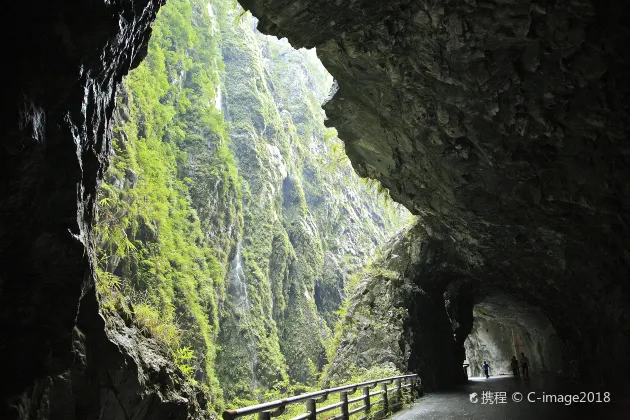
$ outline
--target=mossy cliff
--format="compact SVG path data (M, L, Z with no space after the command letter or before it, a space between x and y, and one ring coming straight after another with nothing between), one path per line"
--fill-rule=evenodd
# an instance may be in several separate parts
M463 248L452 241L441 231L433 231L418 222L396 236L383 248L382 253L354 276L357 286L343 308L343 318L334 341L334 356L326 372L325 382L341 382L349 376L348 372L368 370L375 366L390 366L402 372L412 371L420 374L425 389L434 389L463 379L462 363L465 358L463 344L472 326L472 295L466 278L471 274L467 270L473 265L461 259ZM454 274L462 280L457 282L451 281Z
M188 378L207 388L216 410L226 401L260 400L263 390L292 383L313 384L324 366L331 333L350 273L365 263L377 245L402 226L405 213L372 183L361 181L352 170L334 130L325 128L321 105L331 90L332 80L311 51L294 51L288 43L257 33L254 20L231 1L170 0L157 17L146 61L126 79L119 96L112 163L100 187L98 220L95 225L99 241L99 289L105 313L126 312L134 322L169 348L178 365Z
M244 300L244 320L233 319L239 311L227 312L225 320L246 330L236 336L235 330L223 329L219 340L223 348L218 365L225 377L247 389L251 389L250 379L266 384L289 377L303 383L313 383L326 360L326 342L330 340L335 311L341 303L347 274L364 262L376 245L399 225L395 209L380 209L383 199L378 198L370 185L363 185L352 171L332 130L326 130L320 104L330 91L332 81L312 52L293 50L287 42L264 36L253 30L252 20L244 19L239 25L224 25L222 50L225 64L225 114L232 127L230 146L242 174L244 227L242 239L242 260L242 276L232 271L230 280L247 283L247 295L239 296L239 288L228 289L228 303ZM249 340L257 348L253 359L249 346L240 344ZM249 375L234 370L234 365L252 369Z

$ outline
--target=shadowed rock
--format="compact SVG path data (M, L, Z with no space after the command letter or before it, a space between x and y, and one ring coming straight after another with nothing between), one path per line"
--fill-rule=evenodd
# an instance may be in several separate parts
M0 378L0 418L98 419L105 412L112 418L189 418L202 415L193 390L180 386L168 352L149 342L143 343L138 332L128 328L113 337L108 336L98 312L94 290L93 238L90 226L93 216L96 186L108 161L111 123L116 89L123 76L144 58L152 22L162 2L158 0L123 1L119 0L95 2L62 0L41 3L34 1L6 2L1 6L4 74L3 100L5 108L0 118L2 141L0 148L0 257Z
M630 28L624 23L630 13L628 3L620 0L539 2L527 0L495 1L413 1L409 0L337 2L327 1L241 0L242 4L260 19L259 30L288 38L294 46L317 47L319 57L339 83L339 93L325 105L329 124L336 127L358 174L378 178L395 199L420 216L429 236L440 230L437 248L457 248L458 263L431 262L437 274L421 281L443 291L464 272L481 294L509 293L547 314L563 343L565 367L576 366L572 375L605 381L628 373L628 291L628 178L628 85ZM425 237L421 241L431 249L433 243Z

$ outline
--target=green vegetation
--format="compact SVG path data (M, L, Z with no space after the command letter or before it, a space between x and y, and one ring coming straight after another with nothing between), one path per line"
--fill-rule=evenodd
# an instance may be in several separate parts
M325 387L330 388L338 386L364 382L372 380L402 375L399 371L390 366L376 366L370 369L359 369L355 368L348 372L348 377L341 383L330 383ZM322 385L314 386L299 386L287 387L286 384L277 384L273 388L266 391L260 396L260 401L272 401L284 398L288 395L297 395L316 391L323 389ZM286 411L281 415L277 417L280 420L288 420L302 414L306 413L305 403L304 402L287 406ZM334 393L329 395L328 399L324 402L319 403L318 407L322 407L334 404L340 401L340 393ZM341 409L337 408L317 416L322 419L327 419L341 414ZM380 398L373 395L371 408L372 414L383 408L382 403L374 403ZM236 400L233 407L240 407L251 405L257 401ZM363 400L349 404L349 410L357 408L363 405ZM403 392L403 404L407 404L410 400L408 392ZM348 397L355 398L361 395L362 389L358 388L356 392ZM389 397L391 402L395 402L395 398L394 392L390 391ZM244 420L255 420L256 415L243 417ZM388 388L393 388L393 384L388 384ZM373 391L381 391L380 386Z
M147 60L127 78L119 96L118 125L114 131L114 156L99 193L99 211L96 227L99 243L99 286L105 310L125 309L131 312L136 323L170 348L177 363L190 380L201 379L220 402L221 390L215 373L216 339L219 326L218 301L224 294L225 267L228 258L227 251L241 230L239 180L232 156L227 147L229 129L221 114L209 101L220 84L221 61L214 67L205 66L219 55L218 38L210 36L212 24L203 1L170 0L154 25ZM208 236L210 223L215 230L230 228L233 232Z
M378 185L360 180L353 171L334 129L326 129L320 104L333 82L311 51L294 51L288 43L254 32L251 19L231 0L168 0L155 22L146 60L127 77L119 94L110 167L99 189L96 230L98 245L98 289L104 314L123 313L141 330L167 347L186 378L208 389L214 410L271 399L317 387L334 345L333 333L352 273L364 264L379 244L405 224L404 213ZM346 380L356 380L390 373L354 369Z

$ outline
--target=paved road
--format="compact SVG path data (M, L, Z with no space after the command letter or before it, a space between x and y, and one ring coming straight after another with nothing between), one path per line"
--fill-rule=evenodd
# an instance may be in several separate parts
M574 394L581 398L580 392L599 391L602 399L606 390L584 387L580 388L573 385L560 383L556 380L535 378L528 382L516 380L510 377L499 376L488 379L472 378L468 384L450 392L431 393L420 399L408 409L395 415L392 420L545 420L603 420L630 419L630 389L611 391L611 403L572 403L568 406L563 404L538 401L534 402L527 402L528 395L533 399L551 394ZM493 404L487 404L489 398L483 398L483 392L493 392ZM519 402L513 402L512 397L517 391L524 399ZM471 393L476 393L476 403L471 402ZM501 392L505 392L505 403L503 401Z

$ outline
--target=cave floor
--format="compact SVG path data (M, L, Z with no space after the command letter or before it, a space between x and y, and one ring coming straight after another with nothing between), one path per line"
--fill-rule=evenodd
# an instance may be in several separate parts
M505 376L497 376L488 378L471 378L467 384L451 391L431 393L419 399L408 409L394 415L391 420L495 420L518 420L533 419L537 420L612 419L628 419L630 415L630 393L628 389L608 390L568 383L549 377L533 377L529 382L521 381ZM588 398L588 392L598 392L603 396L603 392L611 391L611 403L573 403L567 406L562 403L554 403L541 401L527 402L528 394L532 399L552 394L565 395L573 394L581 398L580 392L585 392L584 398ZM483 392L493 392L493 404L488 403L489 398L482 399ZM514 393L519 393L524 398L519 402L513 402L512 397ZM476 393L477 403L471 402L471 393ZM506 393L504 402L502 396L502 392Z

